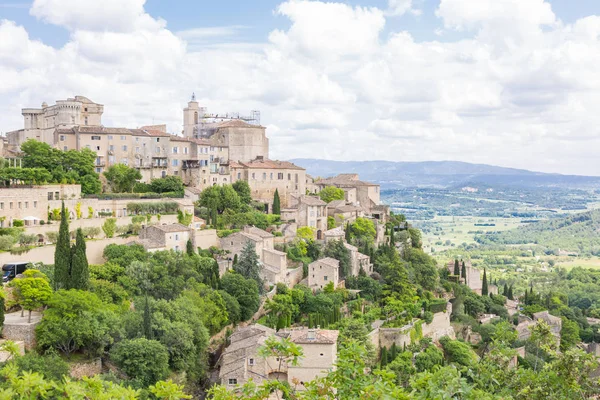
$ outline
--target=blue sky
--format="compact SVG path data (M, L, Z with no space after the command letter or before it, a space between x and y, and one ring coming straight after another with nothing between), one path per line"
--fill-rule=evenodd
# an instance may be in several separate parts
M182 110L193 91L210 112L260 110L271 144L271 157L283 159L306 157L346 160L382 159L403 161L458 160L552 172L600 175L600 160L596 154L600 144L600 72L600 0L353 0L349 1L323 0L193 1L183 0L0 0L0 133L22 128L20 109L81 94L105 105L103 125L133 127L162 122L176 135L182 128Z
M221 0L217 1L199 0L148 0L145 5L146 11L154 17L166 19L169 30L180 31L203 27L240 27L236 35L218 38L221 42L225 41L264 42L273 29L284 29L289 26L289 19L275 15L273 11L282 2L278 0ZM408 14L391 18L386 26L386 33L398 30L406 30L412 33L416 40L452 40L462 37L465 33L454 33L442 38L434 34L435 30L443 26L442 22L434 13L439 4L439 0L416 0L415 4L423 13L418 16ZM69 33L66 29L38 21L28 13L30 2L14 0L0 0L0 19L9 19L25 26L32 37L54 46L62 46L69 40ZM579 18L600 12L600 0L549 0L555 13L564 23L571 23ZM342 2L354 6L386 8L387 0L354 0Z

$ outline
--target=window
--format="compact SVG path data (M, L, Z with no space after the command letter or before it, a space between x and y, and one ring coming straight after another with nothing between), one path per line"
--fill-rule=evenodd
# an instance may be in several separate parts
M86 108L85 106L84 111L87 112L88 110L87 106Z
M121 140L126 140L126 136L123 135L121 136L120 137Z
M59 192L55 192L54 197L55 200L59 200L60 197Z
M278 178L279 180L283 180L284 178L284 174L282 173L278 173Z
M178 154L178 147L173 147L172 150L173 154Z
M96 146L96 150L99 151L100 151L100 146Z
M239 171L237 174L237 178L238 180L241 179L241 174Z
M188 154L188 149L186 146L184 149L184 154Z
M255 179L255 173L252 173L252 179Z
M231 385L237 385L237 379L235 378L229 378L228 380L228 384Z
M88 123L88 117L86 116L84 120L84 125L86 125L87 127Z
M320 356L323 357L325 355L322 353L320 353Z
M178 161L180 160L176 159L173 159L172 161L172 165L173 167L177 167L178 165Z
M13 209L13 202L11 202L9 203L10 209Z
M263 173L263 180L267 180L266 179L267 174L265 173Z
M127 151L127 145L123 145L122 148L123 151Z
M99 136L91 136L91 140L101 140L101 137Z
M136 147L135 151L136 153L140 153L140 147Z
M125 158L123 159L122 160L122 164L127 165L128 165L128 160L129 159Z
M157 144L160 140L160 138L156 138L156 139Z
M177 234L175 234L175 240L179 240L179 235Z
M158 155L160 152L160 147L156 147L155 151Z
M109 151L114 151L114 145L109 145Z
M248 363L250 366L251 366L255 365L254 358L249 358Z
M273 174L271 171L270 175L270 179L273 180Z
M324 276L324 281L327 281L328 280L328 276Z
M53 200L53 192L48 192L47 196L48 200Z
M288 173L288 180L291 180L291 174Z
M65 139L65 135L60 135L60 141L65 141L66 137Z
M94 170L96 170L96 173L101 173L102 172L102 168L98 167Z
M179 251L180 250L179 246L175 246L175 251Z
M109 135L108 138L108 140L113 140L113 136L111 135Z
M0 209L3 210L4 208L4 203L2 203L4 202L0 203Z
M65 145L63 148L64 151L67 151L68 149L67 145L66 147Z
M25 203L25 208L27 209L28 208L28 204L30 203L26 202Z
M22 202L18 202L18 208L21 209L22 207Z

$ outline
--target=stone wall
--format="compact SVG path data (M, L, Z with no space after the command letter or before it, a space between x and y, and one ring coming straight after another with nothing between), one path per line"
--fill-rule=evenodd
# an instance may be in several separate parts
M219 239L217 235L216 230L212 229L207 229L203 230L195 230L195 243L196 247L199 247L203 249L207 249L211 247L211 246L220 247Z
M0 253L0 265L3 265L9 262L14 262L18 261L35 263L38 262L53 264L54 262L55 245L47 245L45 246L35 248L26 253L15 255L5 252ZM118 238L94 240L86 241L86 252L89 264L103 264L105 261L102 256L105 247L111 244L125 244L136 239L134 236L129 238Z
M70 371L70 376L75 379L80 379L84 377L91 377L100 374L102 371L102 364L101 357L93 360L87 361L77 362L71 363L69 367Z
M23 342L25 349L29 350L34 348L36 344L35 332L35 328L39 322L39 320L34 322L28 323L24 322L19 324L5 323L2 331L2 335L4 339L11 340L16 342L20 341Z
M285 277L286 281L285 283L289 286L287 287L292 287L299 283L303 278L303 267L301 266L294 269L289 269L287 270L286 279Z

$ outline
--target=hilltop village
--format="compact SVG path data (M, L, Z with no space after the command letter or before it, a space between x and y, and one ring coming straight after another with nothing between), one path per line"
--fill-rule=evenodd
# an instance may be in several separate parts
M5 370L7 382L26 382L14 388L35 399L39 390L25 385L37 379L35 387L49 387L58 397L74 385L90 399L98 388L110 398L150 398L277 399L430 398L498 399L503 398L567 398L575 386L583 398L598 392L598 341L594 332L584 344L572 320L555 315L561 300L530 290L513 294L513 287L472 266L470 260L450 260L442 267L422 249L421 232L380 201L380 185L361 180L355 172L328 177L312 177L299 165L269 158L269 140L258 111L212 115L193 98L183 110L183 132L169 133L165 124L134 128L106 127L101 124L105 106L80 95L38 108L23 108L24 126L0 139L0 260L4 274L0 360L13 368ZM571 380L553 379L567 370Z

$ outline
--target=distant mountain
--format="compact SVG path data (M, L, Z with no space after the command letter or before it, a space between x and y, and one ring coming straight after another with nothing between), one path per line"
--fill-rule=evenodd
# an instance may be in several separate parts
M595 188L600 188L600 177L551 174L518 169L451 161L403 162L379 161L334 161L315 159L293 159L292 162L307 169L308 173L313 176L327 177L341 173L359 173L361 179L378 183L389 189L404 187L437 187L446 188L473 185L492 185L531 187Z
M568 216L564 218L553 219L530 224L511 230L495 233L476 236L475 241L484 244L500 244L507 245L530 244L538 244L556 251L560 250L571 252L592 254L596 255L600 254L600 237L598 233L600 229L600 209Z

